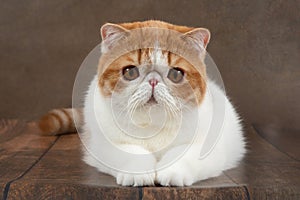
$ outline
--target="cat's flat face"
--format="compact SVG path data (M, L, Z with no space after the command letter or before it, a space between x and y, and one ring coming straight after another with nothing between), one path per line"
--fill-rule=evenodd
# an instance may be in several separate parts
M110 98L113 95L119 95L130 101L133 97L138 98L135 102L137 102L141 105L153 104L155 103L162 104L166 106L171 106L171 104L184 103L200 103L205 93L206 87L205 77L201 77L198 71L187 61L181 57L168 51L162 51L158 49L141 49L126 54L115 60L104 72L99 78L99 86L103 95Z
M187 104L190 106L199 106L204 98L206 87L206 79L205 74L200 74L194 66L184 58L176 54L169 51L155 48L148 48L135 50L122 55L109 64L109 65L99 76L99 87L102 95L108 98L115 97L123 101L125 105L129 105L129 109L134 109L137 107L143 107L155 104L163 105L170 110L176 110L178 105ZM102 36L107 45L107 50L112 45L118 42L119 39L130 32L129 28L134 29L134 24L117 25L111 24L102 26ZM195 48L203 45L204 50L209 40L209 32L205 29L197 29L193 32L193 28L183 27L178 27L172 24L171 28L187 34L188 38L194 43L198 42L202 44L195 44ZM138 24L138 26L150 26L154 25L163 28L170 29L170 24L166 24L155 21L154 24ZM202 59L199 67L206 69ZM194 48L192 44L190 48Z

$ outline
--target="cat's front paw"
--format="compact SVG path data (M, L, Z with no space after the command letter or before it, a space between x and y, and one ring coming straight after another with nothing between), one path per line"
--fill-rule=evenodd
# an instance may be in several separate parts
M141 174L132 174L122 173L118 173L116 177L117 183L123 186L150 186L154 185L155 175L155 173Z
M114 175L118 184L124 186L149 186L154 185L155 177L155 167L157 162L155 157L147 150L140 146L134 145L120 145L119 147L123 149L123 150L132 154L137 154L135 153L144 154L143 156L139 156L139 159L130 159L130 157L126 158L127 157L123 158L123 162L120 162L120 171L117 171ZM136 173L139 172L143 172L144 170L144 173ZM126 172L121 172L124 171Z
M156 183L157 183L163 186L188 186L193 184L194 180L192 174L185 165L184 163L175 163L173 165L161 170L157 171L156 179Z

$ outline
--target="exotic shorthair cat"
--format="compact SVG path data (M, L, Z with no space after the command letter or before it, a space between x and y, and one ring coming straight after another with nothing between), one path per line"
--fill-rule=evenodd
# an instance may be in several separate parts
M165 186L187 186L201 180L220 175L225 170L236 167L245 154L245 143L239 117L234 108L222 90L206 76L206 66L204 62L206 48L210 39L210 33L207 29L173 25L165 22L149 20L151 21L116 24L106 23L101 28L102 44L98 72L92 81L86 94L83 112L76 109L54 109L40 119L39 126L43 133L53 135L76 131L74 121L83 121L83 131L81 139L94 156L85 151L83 159L86 163L96 168L100 171L114 176L118 184L125 186L147 186L157 184ZM150 27L179 32L184 36L183 40L190 42L190 48L199 54L196 58L199 66L194 66L183 57L173 52L156 48L142 48L128 52L119 57L104 68L103 64L111 49L135 30ZM166 127L153 137L137 138L127 134L116 124L111 108L113 95L124 112L142 119L148 108L154 105L163 106L168 112ZM130 153L147 154L152 157L145 165L153 167L154 170L138 174L125 172L109 167L95 159L95 155L105 153L109 154L109 150L103 148L99 137L97 120L100 120L104 127L106 137L109 137L112 143L119 148ZM204 135L210 127L210 123L213 113L213 104L218 102L218 98L213 101L208 92L217 94L224 99L225 111L220 137L212 150L206 157L199 159L200 147L204 141ZM199 124L193 142L180 158L163 168L158 167L189 142L184 137L174 143L166 150L157 152L172 141L178 132L174 131L178 121L177 117L180 112L187 123L195 119L189 114L197 111ZM180 129L182 135L187 135L191 130L187 124L186 128ZM132 165L131 160L126 160L120 165ZM155 116L156 112L161 112L160 108L153 111ZM144 131L137 133L143 136ZM196 69L203 69L201 73ZM123 121L130 120L124 117ZM151 36L146 40L152 40Z

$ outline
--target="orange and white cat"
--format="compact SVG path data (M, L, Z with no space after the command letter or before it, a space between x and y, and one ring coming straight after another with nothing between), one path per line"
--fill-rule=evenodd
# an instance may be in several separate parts
M85 151L83 160L100 171L114 176L118 184L126 186L139 186L159 184L165 186L183 186L190 185L197 181L220 175L225 170L236 167L246 152L244 139L239 117L234 108L220 88L206 77L204 60L206 47L210 39L210 34L208 30L203 28L194 28L174 25L160 21L146 21L133 23L115 24L107 23L101 27L102 41L102 55L98 66L100 73L96 74L90 85L87 93L83 110L84 124L83 140L90 153ZM106 54L123 38L128 36L133 30L144 27L155 27L179 32L184 35L186 40L190 40L193 48L199 53L198 59L201 66L196 67L179 55L166 50L160 50L156 48L145 48L132 51L117 58L104 69L102 65ZM154 104L163 105L173 115L166 124L166 128L153 137L146 139L132 137L124 132L116 123L114 119L114 114L111 109L111 103L113 95L120 107L128 113L137 112L137 116L142 116L146 109ZM110 141L121 149L128 152L151 155L145 165L150 166L155 170L140 174L130 173L111 168L96 159L98 154L111 153L100 144L102 139L99 135L99 121L105 131L105 135L110 138ZM191 113L198 112L199 126L196 133L196 139L180 158L171 164L161 169L158 167L176 153L185 147L189 141L183 138L178 142L173 143L169 150L156 154L157 150L169 143L178 133L171 128L176 127L176 113L183 113L186 121L193 121ZM204 135L210 127L213 111L213 104L219 103L217 99L212 100L208 93L208 88L212 92L225 99L225 115L221 136L208 156L199 160L200 147L204 140ZM74 117L78 121L83 116L75 111L71 115L72 109L57 109L50 112L40 120L40 127L44 132L56 134L74 130ZM188 126L179 130L185 135L191 130ZM132 165L131 160L123 160L120 165ZM203 73L197 72L199 68L203 69ZM140 131L140 136L146 133ZM176 105L187 105L182 107ZM191 100L196 97L196 101Z

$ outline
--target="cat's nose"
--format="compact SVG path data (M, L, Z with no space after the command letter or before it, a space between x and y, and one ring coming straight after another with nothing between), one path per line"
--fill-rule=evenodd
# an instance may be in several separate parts
M158 84L158 80L154 78L153 78L149 80L149 83L152 87L153 88Z

